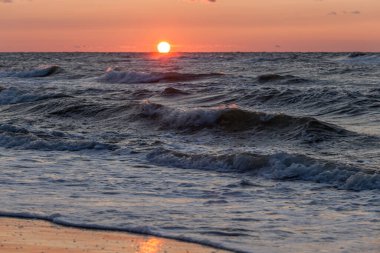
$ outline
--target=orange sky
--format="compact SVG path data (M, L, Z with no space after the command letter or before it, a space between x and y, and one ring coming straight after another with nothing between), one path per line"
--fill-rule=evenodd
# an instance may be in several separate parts
M175 51L187 52L192 51L380 51L380 0L217 0L213 2L205 0L0 0L0 51L117 51L142 52L155 50L155 45L160 39L172 42Z

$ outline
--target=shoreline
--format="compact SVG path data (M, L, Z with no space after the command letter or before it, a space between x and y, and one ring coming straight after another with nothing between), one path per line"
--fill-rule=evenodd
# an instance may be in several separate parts
M148 235L142 235L125 232L121 232L85 229L62 226L43 220L16 218L0 217L0 252L14 253L18 252L29 253L35 253L39 252L50 253L77 253L82 252L105 253L127 252L142 253L189 253L193 252L202 253L228 253L229 251L214 248L198 244L157 237Z

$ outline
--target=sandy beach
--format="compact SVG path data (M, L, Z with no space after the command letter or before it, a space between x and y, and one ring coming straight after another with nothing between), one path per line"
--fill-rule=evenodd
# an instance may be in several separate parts
M222 253L228 251L219 250L200 245L155 237L139 235L127 233L102 231L98 231L70 228L56 225L45 221L22 219L4 218L0 218L0 252L9 253L23 252L28 253L75 253L79 252L106 253L126 252L133 253L188 253L192 252L201 253Z

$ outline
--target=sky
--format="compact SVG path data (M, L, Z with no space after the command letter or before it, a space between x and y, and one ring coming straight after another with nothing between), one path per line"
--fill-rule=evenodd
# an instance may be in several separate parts
M0 0L0 52L29 51L82 51L111 52L150 52L155 50L155 45L162 40L168 40L172 45L174 51L182 52L239 51L261 52L266 51L294 51L298 52L317 51L380 51L380 0Z

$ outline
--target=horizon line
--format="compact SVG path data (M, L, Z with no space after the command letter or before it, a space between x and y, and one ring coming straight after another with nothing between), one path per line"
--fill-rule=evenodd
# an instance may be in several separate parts
M379 51L373 51L349 50L346 50L342 51L196 51L172 52L166 55L180 54L201 53L351 53L355 52L366 53L380 53L380 49ZM153 51L0 51L0 53L120 53L141 54L160 54L160 53Z

